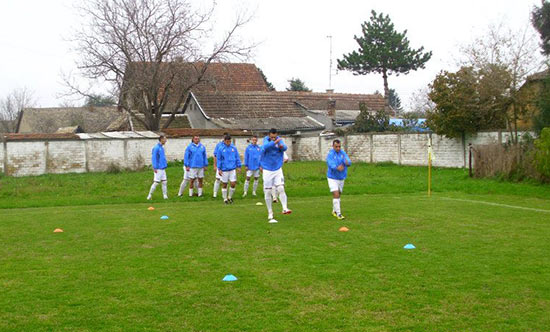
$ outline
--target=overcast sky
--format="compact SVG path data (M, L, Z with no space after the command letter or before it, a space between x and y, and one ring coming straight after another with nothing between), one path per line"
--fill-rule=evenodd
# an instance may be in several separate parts
M287 80L293 77L302 79L315 92L324 92L329 86L329 69L330 49L328 35L332 36L333 69L332 87L336 92L349 93L371 93L384 90L381 75L355 76L348 72L336 72L336 59L358 48L352 36L360 33L360 24L369 19L371 9L388 14L398 31L408 30L407 35L413 48L423 47L433 52L432 59L426 64L426 69L399 76L390 76L388 85L396 90L402 101L406 106L411 94L431 82L440 70L454 70L459 46L482 34L490 23L502 22L515 29L521 29L528 25L530 12L535 5L540 5L540 0L464 0L460 1L436 0L345 0L333 1L311 0L218 0L218 19L216 27L223 29L234 16L234 12L239 8L247 8L255 13L254 18L244 32L245 38L259 42L251 61L261 68L277 90L284 90L288 85ZM65 91L59 73L74 71L74 62L78 55L70 52L71 45L66 40L79 22L72 6L80 0L1 0L0 19L0 99L14 89L26 87L34 91L38 106L47 107L57 106L63 101L57 95Z

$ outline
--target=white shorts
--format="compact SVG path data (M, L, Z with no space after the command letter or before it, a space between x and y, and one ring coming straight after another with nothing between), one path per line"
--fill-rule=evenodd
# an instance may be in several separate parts
M343 192L344 182L344 180L339 180L328 178L327 178L330 191L333 192L338 191L341 193Z
M203 178L204 178L204 168L190 168L189 172L187 172L188 179Z
M232 182L236 182L237 179L236 174L236 169L229 171L222 171L222 175L220 179L221 182L223 183Z
M221 181L222 177L219 173L217 168L215 171L215 177L216 179Z
M258 169L256 170L247 170L246 175L246 177L250 178L251 177L258 178L260 175L260 170Z
M281 167L280 169L279 169L275 171L263 170L263 185L264 189L273 188L271 187L277 186L284 185L284 177L283 172Z
M154 173L154 182L168 181L167 180L167 178L165 169L157 169L156 173Z

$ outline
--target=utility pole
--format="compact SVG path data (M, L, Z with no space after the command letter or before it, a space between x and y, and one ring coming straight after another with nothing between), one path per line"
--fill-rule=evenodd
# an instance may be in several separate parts
M329 89L332 89L331 85L332 71L332 36L330 35L326 37L329 38L330 47L329 70Z

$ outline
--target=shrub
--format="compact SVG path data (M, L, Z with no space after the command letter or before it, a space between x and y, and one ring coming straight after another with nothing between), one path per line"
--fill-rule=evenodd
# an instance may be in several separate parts
M547 182L550 180L550 127L545 127L541 132L540 138L535 141L535 147L536 147L534 160L535 166L537 170L540 174L543 180Z

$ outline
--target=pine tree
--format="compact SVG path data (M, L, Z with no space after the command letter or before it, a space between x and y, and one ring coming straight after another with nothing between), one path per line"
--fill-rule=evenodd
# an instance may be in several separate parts
M384 85L384 96L386 101L386 105L389 106L389 100L388 75L395 73L396 75L403 74L407 74L412 70L416 70L420 68L424 68L425 64L432 56L432 52L423 53L424 47L415 50L409 47L409 41L406 37L406 30L401 33L395 31L394 25L391 21L388 15L378 14L373 10L369 22L365 22L361 25L362 29L362 36L353 36L359 46L358 50L352 52L346 55L343 55L343 59L338 59L338 69L351 71L356 75L365 75L371 73L377 73L382 74Z
M539 32L541 39L541 46L543 50L542 53L548 56L550 55L550 2L546 1L541 2L541 7L535 7L531 14L531 21L535 29Z

